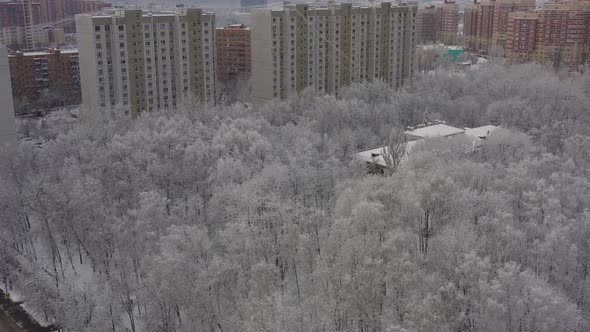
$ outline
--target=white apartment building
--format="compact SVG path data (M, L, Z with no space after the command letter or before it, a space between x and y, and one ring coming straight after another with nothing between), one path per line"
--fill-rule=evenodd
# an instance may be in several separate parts
M181 104L190 104L196 102L214 103L216 98L215 19L214 13L207 13L195 8L179 8L174 12L160 12L154 13L133 9L116 9L101 15L80 15L76 17L80 67L80 75L83 104L89 109L111 109L118 104L134 116L143 111L175 108Z
M310 86L316 93L337 94L340 87L356 82L369 81L379 79L389 83L393 87L398 88L413 75L415 63L415 38L417 6L400 5L395 7L386 1L375 7L354 6L350 4L333 5L326 7L317 7L305 4L287 6L280 10L267 9L255 11L252 18L252 75L253 97L259 102L279 98L294 96Z

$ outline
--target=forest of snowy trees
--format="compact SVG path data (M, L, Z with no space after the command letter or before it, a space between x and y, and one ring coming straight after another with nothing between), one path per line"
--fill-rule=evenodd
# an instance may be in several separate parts
M493 65L465 73L443 72L419 77L402 91L394 92L381 82L348 87L339 97L304 94L296 99L254 107L239 103L217 107L194 106L171 113L146 113L134 121L113 115L62 113L22 127L30 139L0 153L0 286L19 294L34 315L71 332L306 331L590 331L590 74L562 75L535 65L505 67ZM492 133L475 152L466 152L463 138L423 142L392 176L373 176L350 156L358 150L383 144L393 129L439 120L461 128L492 124L505 128Z

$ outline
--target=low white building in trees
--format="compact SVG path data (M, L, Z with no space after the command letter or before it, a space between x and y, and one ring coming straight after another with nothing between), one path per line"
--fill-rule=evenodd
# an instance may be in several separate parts
M408 157L413 148L419 144L424 139L436 139L454 137L462 135L472 140L473 144L472 150L475 150L480 145L482 140L486 139L491 133L500 127L492 125L487 125L479 127L461 129L443 124L433 125L409 130L403 133L407 142L401 143L403 154L399 157L402 164ZM383 174L388 172L392 167L390 159L393 157L389 146L381 146L357 152L354 156L356 160L367 163L371 173Z
M393 168L391 157L392 153L390 151L391 147L387 146L382 146L355 153L355 159L368 164L371 168L370 172L373 173L384 174ZM402 143L401 149L402 153L399 157L401 163L406 160L412 149L419 141L412 141L410 142Z

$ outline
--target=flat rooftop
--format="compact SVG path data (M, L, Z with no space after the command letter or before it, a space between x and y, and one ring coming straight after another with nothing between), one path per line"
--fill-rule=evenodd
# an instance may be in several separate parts
M405 134L410 135L414 137L426 138L441 137L445 137L463 133L465 130L458 128L453 127L445 124L435 124L437 125L432 125L424 127L411 130L405 132Z
M43 51L23 52L17 51L17 53L21 53L25 57L50 55L58 52L59 50L59 53L64 54L76 54L78 53L78 49L67 49L63 50L59 49L57 49L52 52L53 51ZM10 54L7 56L12 57L16 57L16 54Z

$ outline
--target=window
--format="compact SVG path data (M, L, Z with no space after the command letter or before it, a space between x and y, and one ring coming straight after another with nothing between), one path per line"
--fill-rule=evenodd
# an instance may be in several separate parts
M100 31L100 29L101 31L100 26L96 25L98 26L95 26L95 31Z

